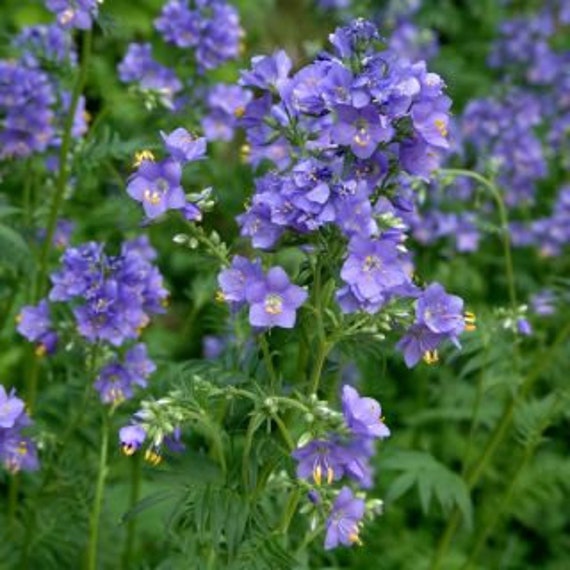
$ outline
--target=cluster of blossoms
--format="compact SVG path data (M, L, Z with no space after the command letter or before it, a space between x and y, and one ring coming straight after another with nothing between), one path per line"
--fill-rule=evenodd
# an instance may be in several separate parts
M550 0L542 5L539 11L505 21L501 26L489 58L489 64L503 73L498 96L472 100L457 121L454 160L487 174L497 182L511 211L510 217L515 221L511 225L512 243L516 246L533 246L545 257L559 255L568 240L567 190L562 186L554 202L551 215L545 218L542 211L534 221L529 221L530 207L543 202L535 200L541 183L547 176L549 162L558 162L563 170L568 166L567 153L563 152L568 143L570 131L570 100L568 96L570 51L559 48L562 44L555 40L570 23L568 3ZM477 213L467 211L476 191L472 181L458 180L443 192L441 188L430 188L428 206L414 222L414 235L425 244L447 236L459 251L477 250L480 234ZM478 201L477 210L485 214L494 211L491 199ZM460 207L461 213L454 212Z
M183 167L189 163L203 159L206 151L206 138L195 138L182 128L178 128L169 134L161 133L165 149L169 156L163 160L155 161L154 155L148 151L143 151L137 155L136 165L138 170L130 176L127 187L127 193L134 199L142 204L147 218L151 220L160 216L169 210L180 210L187 220L200 220L202 215L200 208L200 203L206 205L210 190L205 191L192 201L188 200L182 187Z
M191 0L170 0L164 6L161 15L155 22L155 27L165 41L183 49L193 49L197 65L199 70L215 69L227 61L237 58L239 54L241 39L243 35L237 10L224 0Z
M322 488L324 480L330 486L334 482L347 477L365 489L372 488L372 471L369 462L374 453L374 440L389 437L390 431L383 421L381 407L375 399L360 396L356 390L348 385L344 385L342 391L343 422L338 433L328 433L297 448L292 454L297 463L297 476L302 479L312 480L319 490L312 490L311 500L319 505L322 500L321 495L328 495L330 490ZM333 549L341 544L347 546L359 541L359 524L365 513L365 501L354 496L350 488L345 486L339 492L328 516L326 527L325 549Z
M24 435L23 430L32 424L31 420L25 411L25 403L15 395L15 391L6 392L4 386L0 385L0 460L8 471L15 473L21 470L32 471L37 470L39 466L36 447L35 443L28 437Z
M125 57L118 67L119 77L123 82L132 84L145 95L147 106L152 107L158 102L172 110L201 106L203 102L202 92L200 88L201 76L205 71L215 69L227 61L238 57L243 34L237 10L224 0L194 0L190 3L186 0L170 0L164 6L160 17L155 20L155 26L165 42L172 44L185 51L191 50L194 56L198 76L182 80L175 70L161 64L153 58L151 44L129 43ZM214 93L211 106L219 106ZM189 87L189 93L183 92Z
M152 48L150 44L131 43L128 47L124 58L118 66L119 79L125 83L136 83L139 89L144 92L148 92L156 94L163 105L170 108L174 106L173 97L182 90L182 83L173 70L157 62L152 55Z
M13 43L20 59L0 60L0 160L11 158L25 158L35 153L43 153L60 147L64 117L70 108L71 94L64 89L56 73L62 67L76 65L77 58L70 33L57 24L26 27L15 39ZM82 96L78 103L72 127L72 136L77 139L86 132L85 100Z
M342 283L335 296L343 313L366 312L374 315L396 298L416 298L421 290L413 284L411 258L404 245L406 225L402 221L414 207L411 196L400 191L397 176L404 172L428 178L449 146L447 138L450 101L444 92L444 84L440 77L428 71L424 62L412 63L390 50L383 49L376 28L365 20L357 20L331 35L333 54L326 53L291 76L292 63L284 52L253 58L251 70L242 73L241 84L257 91L258 96L247 104L241 123L245 129L253 165L269 159L274 168L256 180L254 196L246 212L237 218L242 235L249 237L253 246L263 250L272 249L287 232L308 235L325 227L337 228L348 244L340 272ZM233 306L246 301L250 303L250 323L256 327L276 324L274 303L267 301L275 291L264 285L261 306L253 297L259 291L249 285L260 279L260 265L239 258L220 277L219 282L225 299ZM285 315L296 304L281 295L279 309ZM444 336L455 339L459 324L454 331L436 331L438 344Z
M113 351L139 337L142 330L149 324L151 316L164 311L163 307L168 295L163 285L162 276L152 262L157 255L145 237L123 243L119 256L107 256L101 243L91 242L67 249L62 256L62 268L51 275L52 288L47 299L42 299L37 306L25 306L18 317L18 331L31 342L37 343L37 354L51 353L56 347L59 335L50 317L50 304L62 302L72 304L76 331L87 343L110 346ZM154 371L154 365L147 357L144 345L137 344L125 353L123 365L115 358L101 369L95 385L105 403L117 403L131 396L134 384L144 386L146 378Z
M291 283L285 271L280 267L273 267L264 275L259 259L252 262L240 256L235 256L230 267L222 271L218 276L218 280L223 298L233 310L237 310L246 305L249 307L249 320L251 325L258 328L270 328L275 326L285 328L293 328L296 318L296 310L306 301L308 294L304 289Z

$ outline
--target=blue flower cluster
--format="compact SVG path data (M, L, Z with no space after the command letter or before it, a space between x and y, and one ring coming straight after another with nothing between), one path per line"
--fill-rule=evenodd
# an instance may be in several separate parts
M118 66L119 77L122 82L134 84L143 94L148 96L147 103L150 107L155 103L153 97L170 110L177 110L184 107L204 104L198 93L202 93L197 84L205 71L214 69L239 56L241 39L243 34L237 10L224 0L170 0L164 5L160 17L155 20L155 26L165 42L173 44L186 52L192 50L196 64L195 69L198 75L182 80L174 69L164 66L153 58L151 44L129 43L125 57ZM216 94L210 106L220 106L219 99L216 104ZM186 58L183 65L188 69L188 62ZM190 92L181 93L188 87ZM229 107L223 105L224 111Z
M15 473L21 470L32 471L39 469L36 445L30 438L23 434L23 430L32 424L31 420L25 411L25 403L15 395L15 390L7 393L4 386L0 384L0 460L8 471Z
M327 434L296 449L292 454L297 463L297 476L302 479L312 480L319 489L324 481L329 485L345 476L359 484L363 489L372 488L372 469L369 462L374 453L374 440L389 437L390 431L383 421L380 404L374 399L360 396L356 390L348 385L344 385L342 391L344 434ZM340 544L348 546L358 541L359 527L357 523L364 515L364 502L360 499L355 500L349 488L345 486L340 492L333 506L327 522L325 549L335 548ZM350 524L341 523L346 517L356 519ZM360 516L356 516L352 509L357 503ZM313 491L313 501L319 496Z
M188 0L169 0L163 8L161 15L155 22L155 27L162 35L165 41L173 44L180 48L191 48L195 50L195 59L200 70L215 69L227 61L238 57L240 49L240 42L243 35L237 10L224 0L193 0L190 5Z
M70 94L64 88L54 69L75 65L77 58L70 33L57 24L26 27L15 40L14 45L20 56L17 60L0 60L0 160L15 158L25 158L37 153L43 153L60 147L61 142L61 132L64 119L70 104ZM79 138L86 132L85 99L81 97L78 104L71 133L73 137Z
M57 344L58 334L50 318L50 303L71 303L77 332L87 343L108 346L115 352L122 346L139 337L143 329L149 324L151 316L163 312L168 293L163 285L163 278L152 262L157 255L145 237L134 240L124 242L119 255L109 257L104 251L103 244L91 242L75 247L68 248L62 256L62 268L51 275L52 286L48 300L44 299L36 306L23 306L18 321L18 331L31 342L36 342L38 355L54 352ZM144 386L146 379L154 370L154 364L148 359L144 345L138 344L126 352L122 365L116 357L101 369L95 385L105 403L117 403L132 396L133 385Z

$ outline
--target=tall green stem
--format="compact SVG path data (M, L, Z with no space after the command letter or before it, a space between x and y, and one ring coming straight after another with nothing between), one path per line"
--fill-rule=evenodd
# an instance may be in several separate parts
M500 191L497 186L487 179L479 174L468 170L458 169L443 169L439 172L457 177L462 176L474 179L487 189L496 203L500 219L506 278L511 308L517 310L517 300L515 284L514 269L511 250L509 227L509 221L506 207Z
M260 343L266 368L269 375L271 385L272 393L276 393L275 392L277 388L278 380L277 374L273 363L269 347L265 334L260 334Z
M39 258L39 266L34 295L35 303L42 297L45 287L45 283L49 258L51 252L53 239L69 176L69 165L68 156L71 148L73 124L81 95L85 85L91 53L92 43L92 31L84 31L81 63L72 93L68 112L63 126L62 139L59 156L59 170L56 182L54 195L50 206L45 237Z
M103 417L100 452L99 457L98 472L94 498L90 518L90 524L89 541L87 557L87 570L96 570L97 566L97 552L99 532L99 527L104 491L108 468L107 466L109 439L109 416L107 410L104 410Z
M129 505L129 510L132 510L136 505L139 500L141 483L141 454L137 454L132 458L131 469L131 481ZM123 568L127 569L132 566L132 556L136 533L136 527L137 517L130 517L127 526L127 533L123 555Z

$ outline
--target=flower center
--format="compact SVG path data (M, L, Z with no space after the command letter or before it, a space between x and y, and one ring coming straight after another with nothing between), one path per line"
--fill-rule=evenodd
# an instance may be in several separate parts
M369 255L365 257L365 258L363 266L363 271L368 272L376 270L380 268L381 266L381 262L379 258L375 256L371 255Z
M448 131L447 127L445 123L446 122L441 119L437 119L433 122L436 128L441 135L442 137L446 137L448 133Z
M144 192L144 200L149 203L153 205L156 205L160 203L161 199L162 193L156 190L153 191L147 188Z
M266 313L273 315L277 315L282 313L283 309L283 301L282 297L273 293L266 296L265 301L265 309Z

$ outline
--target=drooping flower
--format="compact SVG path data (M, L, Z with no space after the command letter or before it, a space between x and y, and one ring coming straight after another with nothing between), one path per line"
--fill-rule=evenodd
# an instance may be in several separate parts
M359 543L359 525L365 513L365 504L363 500L354 496L353 492L347 487L343 487L337 497L327 520L326 528L325 549L328 550L338 547L340 545L351 546L355 543Z
M298 462L296 470L297 476L302 479L312 479L317 485L321 485L323 480L330 484L335 480L341 479L345 471L345 467L348 457L342 445L337 442L323 439L314 440L303 446L294 450L292 454L293 458Z
M383 423L382 412L380 405L376 400L366 397L361 397L355 389L348 385L344 385L342 391L342 400L343 412L346 423L352 433L358 436L377 438L384 438L390 436L390 431L387 426Z
M141 447L145 440L147 435L145 429L139 424L126 425L119 430L119 437L122 449L125 455L132 455Z
M463 315L463 300L457 296L447 294L441 284L437 283L433 283L426 288L418 298L416 309L416 322L425 325L434 333L446 334L456 338L465 328L465 321Z

